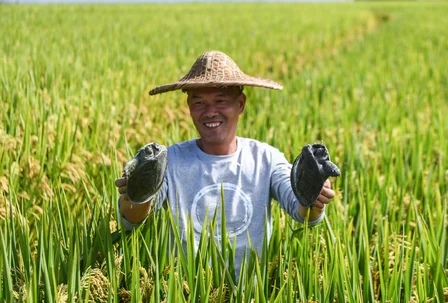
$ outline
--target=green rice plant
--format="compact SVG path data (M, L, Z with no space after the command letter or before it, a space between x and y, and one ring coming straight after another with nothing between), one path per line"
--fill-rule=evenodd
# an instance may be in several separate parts
M447 4L443 2L335 3L331 4L274 3L143 5L0 5L0 271L0 302L11 302L329 302L448 302L448 222L447 215L448 195L447 152L448 116ZM238 129L238 135L263 140L281 149L292 162L304 144L322 140L328 147L333 161L342 168L342 176L331 181L337 197L327 208L325 221L316 227L295 223L272 201L272 236L264 242L261 256L249 249L237 277L233 266L235 244L223 235L219 242L205 233L196 239L191 226L181 235L176 217L167 208L151 214L143 225L126 234L117 221L117 191L112 182L121 175L123 165L145 142L156 141L165 145L197 137L181 92L148 97L149 88L176 80L184 74L198 54L216 48L229 54L246 73L281 81L283 92L246 88L248 101ZM224 235L226 219L216 213L202 229Z

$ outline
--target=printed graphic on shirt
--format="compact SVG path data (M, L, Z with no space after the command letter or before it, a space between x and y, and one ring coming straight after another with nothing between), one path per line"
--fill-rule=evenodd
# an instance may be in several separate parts
M217 220L215 230L217 233L216 237L220 238L219 234L222 214L221 205L221 197L224 198L226 226L227 234L231 237L238 236L247 230L251 222L253 214L253 207L252 202L248 195L244 193L240 187L230 183L222 183L203 187L196 195L193 201L191 212L195 231L200 233L205 219L208 224L213 220L216 211Z

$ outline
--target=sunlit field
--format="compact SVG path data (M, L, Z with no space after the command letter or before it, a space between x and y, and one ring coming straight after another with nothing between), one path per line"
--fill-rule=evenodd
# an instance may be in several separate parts
M448 302L448 56L448 2L400 3L286 4L65 5L0 5L0 302L403 302ZM326 220L314 228L294 222L276 205L273 214L273 235L260 257L251 253L238 278L227 264L233 257L231 241L218 243L204 233L195 255L191 240L184 251L174 217L166 208L150 216L146 223L131 233L120 233L116 204L118 193L113 183L122 173L123 166L143 144L154 141L166 145L197 137L182 91L149 97L148 92L153 87L180 79L199 55L208 50L221 50L231 56L246 73L277 81L285 85L282 91L246 87L248 99L237 135L262 140L279 148L291 162L305 143L324 142L343 174L331 181L337 194L327 209ZM222 225L211 220L209 231Z

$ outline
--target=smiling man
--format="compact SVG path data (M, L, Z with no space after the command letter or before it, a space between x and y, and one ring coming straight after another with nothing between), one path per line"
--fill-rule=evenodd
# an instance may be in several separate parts
M235 268L238 269L250 241L257 251L261 251L266 225L269 238L271 223L271 204L274 199L294 219L300 222L308 221L310 225L315 225L323 219L325 206L335 196L328 179L326 180L312 208L303 207L291 188L291 165L277 148L256 140L237 136L237 126L240 115L245 111L246 97L243 91L244 86L254 86L275 89L282 89L281 85L272 81L249 76L242 72L233 60L222 52L212 51L205 53L197 59L188 74L177 82L157 87L150 91L151 95L182 89L187 95L187 102L192 120L199 134L199 138L175 144L168 147L168 165L162 186L156 198L152 199L145 203L134 203L127 198L126 178L117 179L115 183L120 193L119 208L126 228L131 229L145 220L151 208L159 209L166 200L173 213L179 220L180 231L185 233L188 224L192 223L198 240L205 220L212 217L216 210L223 211L226 217L226 229L228 236L236 240ZM224 210L220 210L222 196L224 200Z
M194 89L187 92L188 96L187 100L193 122L201 137L196 142L201 150L208 154L217 155L223 155L235 153L237 145L236 130L239 116L243 113L245 105L246 98L240 87L218 88L211 87L211 88Z

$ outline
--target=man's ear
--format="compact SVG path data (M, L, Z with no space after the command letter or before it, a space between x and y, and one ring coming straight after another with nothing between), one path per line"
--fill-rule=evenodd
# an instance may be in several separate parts
M243 93L241 93L238 98L239 105L240 109L240 113L241 115L244 111L246 102L246 95Z

